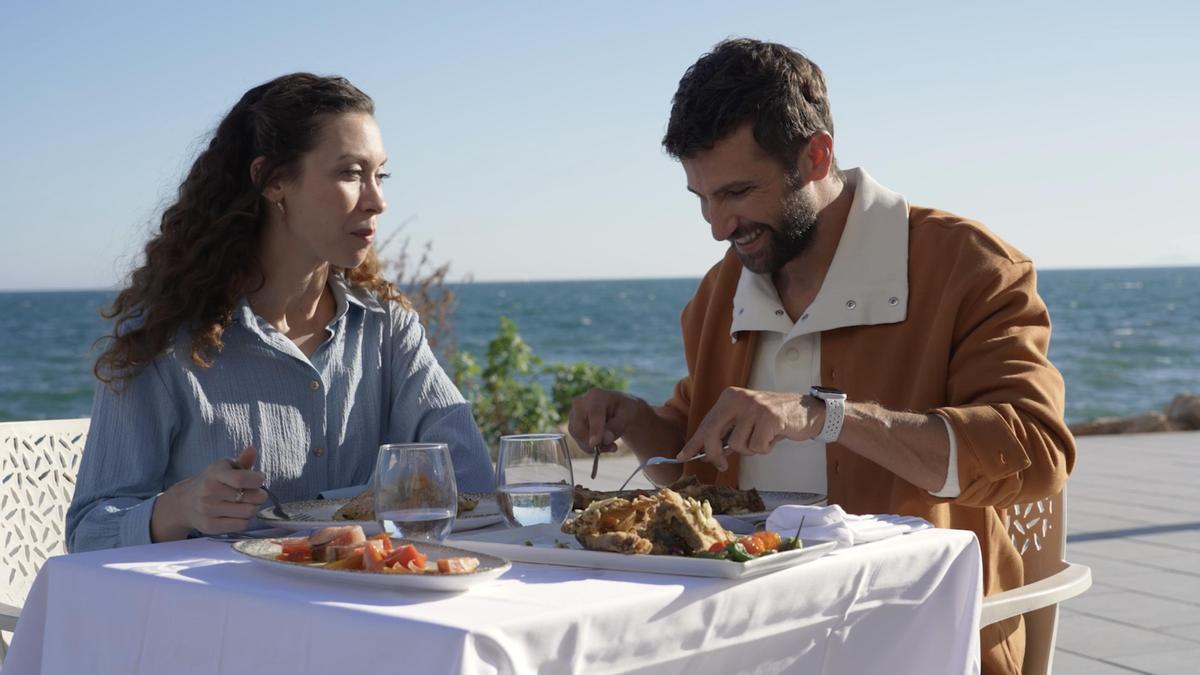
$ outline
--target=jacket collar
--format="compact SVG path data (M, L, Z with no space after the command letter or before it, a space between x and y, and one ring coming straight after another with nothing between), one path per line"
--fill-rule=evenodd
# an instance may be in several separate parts
M795 322L787 316L770 276L753 273L743 268L733 298L733 318L729 329L735 342L740 331L770 331L782 333L790 337L851 326L897 323L906 318L908 295L908 204L903 196L882 186L860 168L845 171L846 178L855 191L846 225L826 277L813 302Z

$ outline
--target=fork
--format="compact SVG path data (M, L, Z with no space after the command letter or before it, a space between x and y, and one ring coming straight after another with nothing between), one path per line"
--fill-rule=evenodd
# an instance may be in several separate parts
M618 491L623 491L628 484L638 473L644 471L645 467L663 464L680 464L701 459L705 457L705 453L701 452L686 460L680 460L673 458L657 456L649 458L639 465L621 485Z
M288 514L283 508L279 498L265 485L261 487L266 493L272 504L271 511L275 516L283 520L289 520L299 522L311 521L315 519L307 514L303 513Z
M283 509L282 504L278 497L265 484L260 487L267 495L272 504L271 511L276 517L282 520L288 520L300 522L310 521L314 520L310 515L302 513L298 513L294 515L290 515ZM232 467L236 470L243 470L241 466L234 460L229 460Z

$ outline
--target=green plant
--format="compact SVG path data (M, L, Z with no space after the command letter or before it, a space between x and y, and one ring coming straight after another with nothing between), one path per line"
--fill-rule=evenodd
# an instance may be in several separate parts
M432 242L426 242L421 248L419 257L413 252L411 236L400 237L405 228L415 220L416 216L410 216L401 222L396 231L384 240L377 248L383 268L389 278L408 299L417 313L426 332L426 338L432 350L443 357L449 358L455 350L455 344L452 317L456 296L453 290L446 285L450 263L435 263L432 254Z
M545 366L519 334L515 323L506 317L501 317L499 331L489 343L485 362L481 366L469 352L455 351L450 358L456 384L472 405L477 424L489 445L494 445L501 435L542 431L559 427L567 421L572 399L593 387L625 390L628 385L627 380L614 369L582 362ZM540 380L548 377L552 379L552 396L547 396Z

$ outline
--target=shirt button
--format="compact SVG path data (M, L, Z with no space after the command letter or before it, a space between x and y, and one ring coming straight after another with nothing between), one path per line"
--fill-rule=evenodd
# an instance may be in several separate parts
M313 449L313 454L317 457L321 457L324 453L324 448L320 447L317 447Z
M774 312L776 316L783 316L784 312L784 310L780 309L778 309Z
M899 302L897 297L893 296L894 297L890 297L888 301L889 305L894 306L898 305L898 301Z
M310 382L310 389L314 391L319 390L321 386L320 380L314 380Z
M856 303L854 300L850 300L846 302L846 308L852 310L856 307Z
M804 313L800 318L801 321L806 321L809 316L809 314L808 313Z

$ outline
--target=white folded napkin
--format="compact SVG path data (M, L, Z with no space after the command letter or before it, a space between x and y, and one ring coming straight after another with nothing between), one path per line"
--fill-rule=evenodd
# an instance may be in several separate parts
M803 518L804 525L800 535L802 539L830 541L837 541L840 547L849 547L859 544L875 541L910 532L933 527L931 523L921 518L889 514L875 515L848 515L839 505L819 506L785 505L775 509L768 518L765 528L779 533L785 537L794 536Z

